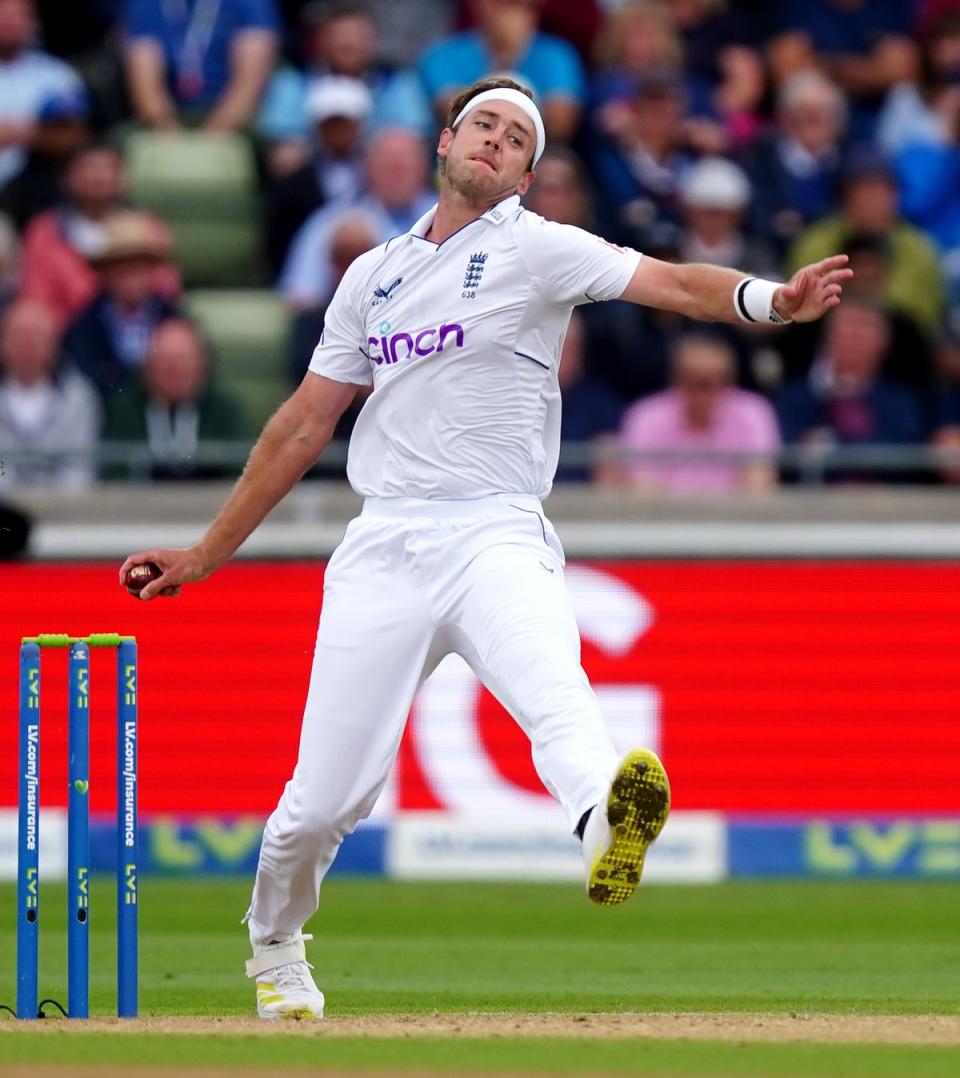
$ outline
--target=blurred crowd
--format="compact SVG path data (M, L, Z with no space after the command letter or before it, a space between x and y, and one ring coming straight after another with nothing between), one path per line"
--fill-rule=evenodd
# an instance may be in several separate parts
M130 473L124 454L141 445L152 478L206 478L234 474L239 464L201 452L202 446L252 440L260 419L200 312L218 289L269 291L285 328L278 376L288 391L303 377L335 286L355 256L411 226L435 198L435 143L450 101L464 86L488 74L507 73L532 87L545 118L549 144L525 203L529 209L663 259L717 263L776 280L831 252L848 252L855 274L841 305L822 323L779 330L688 323L676 315L616 302L578 308L565 343L561 372L564 442L592 450L565 456L558 478L682 494L764 491L797 478L799 450L822 453L835 447L960 447L960 0L180 0L0 0L0 490L43 485L69 489ZM827 477L844 482L958 482L960 466L921 461L908 468L872 469L854 456ZM232 164L204 191L203 165L238 147L252 161L249 202L229 201L240 167ZM193 205L156 194L165 163L199 146L202 154L169 166L174 182L196 172ZM252 258L232 253L250 228ZM360 400L338 431L347 436Z

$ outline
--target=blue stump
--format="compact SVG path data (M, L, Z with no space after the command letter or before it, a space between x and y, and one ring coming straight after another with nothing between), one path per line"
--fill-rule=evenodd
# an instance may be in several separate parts
M138 691L137 646L135 641L126 639L119 644L117 655L118 703L117 884L118 976L118 1016L136 1017L138 1010L138 858L137 755L138 721L137 709Z
M17 936L17 1018L36 1019L38 1011L39 852L40 740L40 649L36 643L25 643L20 650L19 697L19 782Z
M87 1018L89 1014L89 889L90 850L89 829L89 647L84 643L75 643L70 647L68 683L68 750L69 754L68 781L68 1012L69 1018Z

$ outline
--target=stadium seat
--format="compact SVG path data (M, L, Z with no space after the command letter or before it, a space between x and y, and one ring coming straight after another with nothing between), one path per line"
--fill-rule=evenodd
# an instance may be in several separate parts
M201 327L215 349L217 381L242 400L253 423L259 429L272 412L290 393L286 362L291 322L290 310L284 300L272 290L198 290L187 293L184 300L186 310Z
M169 223L175 239L175 255L187 286L241 286L252 282L259 241L259 221L255 164L252 149L243 136L226 134L211 135L201 132L156 133L140 131L130 134L124 148L132 198L139 205L156 212Z

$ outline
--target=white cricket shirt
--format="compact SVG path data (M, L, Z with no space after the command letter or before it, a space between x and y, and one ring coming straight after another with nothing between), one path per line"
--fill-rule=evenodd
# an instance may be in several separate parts
M549 222L521 207L519 197L512 195L438 245L424 238L434 218L435 206L406 233L362 255L349 267L326 312L324 331L308 369L333 380L375 386L356 423L348 454L348 479L361 496L470 500L499 493L529 494L542 498L549 493L558 460L560 436L560 396L558 370L562 344L574 305L617 298L623 293L641 257L636 251L616 247L576 227Z

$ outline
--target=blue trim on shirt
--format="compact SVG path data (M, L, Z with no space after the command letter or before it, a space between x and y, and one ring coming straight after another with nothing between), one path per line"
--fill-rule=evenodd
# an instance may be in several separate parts
M550 365L546 364L539 360L529 355L515 350L514 354L521 357L529 360L545 370L551 370Z

